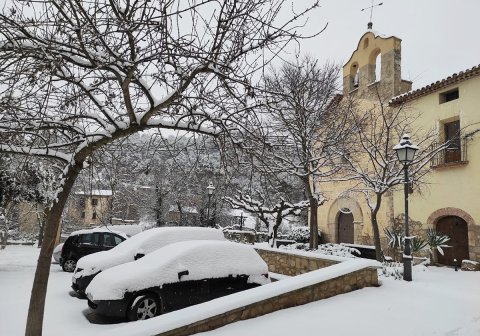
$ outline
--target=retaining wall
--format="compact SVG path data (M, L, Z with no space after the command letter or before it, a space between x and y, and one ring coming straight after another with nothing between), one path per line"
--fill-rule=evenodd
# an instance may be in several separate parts
M378 286L377 268L381 265L375 261L367 260L339 258L334 257L325 259L310 255L291 254L286 252L281 252L264 249L257 249L258 253L265 259L271 271L288 275L299 275L290 278L253 289L248 292L250 297L258 298L258 301L250 302L239 307L232 308L229 304L242 296L234 296L238 294L247 296L246 292L239 293L215 300L217 310L223 303L228 307L225 311L197 321L191 321L183 325L156 333L155 336L186 336L215 329L231 323L256 317L279 310L312 302L366 287ZM208 308L213 305L212 301L204 304ZM181 320L181 311L169 314L178 314Z

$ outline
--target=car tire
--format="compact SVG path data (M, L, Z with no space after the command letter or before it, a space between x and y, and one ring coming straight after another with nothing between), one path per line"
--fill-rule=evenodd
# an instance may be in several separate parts
M63 271L68 272L73 272L75 270L76 266L76 260L72 259L68 258L70 259L66 259L62 266Z
M145 294L140 294L135 297L132 302L127 312L127 317L129 321L146 320L154 317L160 315L162 310L159 298L156 295L149 293Z

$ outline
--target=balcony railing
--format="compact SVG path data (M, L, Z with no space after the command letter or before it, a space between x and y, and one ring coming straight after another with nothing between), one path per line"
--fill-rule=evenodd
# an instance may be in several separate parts
M431 167L435 167L444 165L448 165L458 163L467 163L467 138L461 137L459 141L455 144L451 144L446 148L441 151L431 159ZM440 145L436 143L432 145L432 149L437 147Z

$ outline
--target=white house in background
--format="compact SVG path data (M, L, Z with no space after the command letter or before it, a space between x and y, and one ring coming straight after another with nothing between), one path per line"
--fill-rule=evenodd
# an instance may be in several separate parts
M256 228L257 218L249 213L243 210L239 209L234 209L230 210L229 215L232 219L231 223L225 223L231 226L236 225L240 226L243 221L242 227L244 227L254 229Z

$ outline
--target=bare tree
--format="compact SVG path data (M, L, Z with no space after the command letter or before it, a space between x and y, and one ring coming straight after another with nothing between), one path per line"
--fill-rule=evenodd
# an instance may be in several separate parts
M268 238L270 246L274 248L278 229L282 223L283 219L292 215L299 215L301 211L308 207L309 205L308 201L303 201L293 204L287 201L283 198L280 198L277 203L271 206L265 205L265 200L261 199L257 200L253 199L248 195L240 193L234 197L226 197L225 201L231 205L235 209L242 209L256 215L266 226L268 230Z
M356 108L350 110L351 118L354 122L356 127L350 147L345 148L338 152L342 159L337 163L344 168L341 174L343 180L350 180L353 184L345 193L359 194L363 195L370 210L370 215L377 260L382 261L378 215L384 196L396 187L404 184L403 166L399 161L393 148L400 140L403 134L410 133L415 142L420 148L415 157L414 161L409 165L410 177L410 185L419 185L424 182L423 178L430 170L428 164L435 155L445 148L446 144L433 145L437 139L437 132L433 129L414 129L413 125L417 115L405 105L395 106L389 106L387 101L377 92L377 99L369 102L355 102Z
M143 0L134 2L98 0L88 2L55 0L21 1L12 0L0 13L0 109L2 113L0 150L27 155L53 158L63 162L64 168L56 200L51 206L35 275L27 321L26 335L41 335L50 262L63 208L74 183L82 168L88 166L90 156L98 149L122 137L153 128L184 130L216 136L224 132L232 134L241 128L249 115L252 75L289 42L298 38L304 15L318 5L316 3L283 23L277 17L284 1L263 0L225 1L198 0L180 1Z
M326 200L319 188L319 182L328 179L338 171L337 167L333 163L336 153L333 149L342 145L347 139L350 132L349 114L339 112L349 106L342 106L338 104L337 89L338 67L331 65L320 66L317 61L311 58L306 57L294 63L285 63L278 71L274 71L265 78L267 108L265 110L263 141L268 145L262 148L262 152L256 152L255 159L260 162L257 166L267 172L284 172L297 177L301 180L306 197L309 203L310 248L314 249L318 248L318 233L317 210Z

